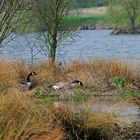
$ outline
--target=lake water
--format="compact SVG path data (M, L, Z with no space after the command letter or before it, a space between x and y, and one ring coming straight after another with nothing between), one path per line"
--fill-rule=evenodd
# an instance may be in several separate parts
M140 35L111 35L111 30L86 30L82 31L82 30L78 32L78 37L76 37L76 41L70 43L66 45L62 45L57 51L57 58L59 61L66 62L76 58L81 59L87 60L97 58L120 58L129 60L133 60L139 62L140 58ZM4 48L0 50L1 54L0 53L1 57L7 58L11 60L11 59L22 60L30 62L31 58L31 52L34 56L34 61L42 60L46 59L46 54L43 50L45 49L44 44L40 41L36 41L36 37L37 33L25 33L27 34L17 35L16 36L13 40L6 44Z

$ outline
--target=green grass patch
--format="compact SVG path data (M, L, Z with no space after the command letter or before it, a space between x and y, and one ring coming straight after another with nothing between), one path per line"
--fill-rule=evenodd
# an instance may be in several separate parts
M42 104L47 104L51 102L52 101L56 101L57 99L57 101L61 100L66 101L73 101L77 102L84 101L90 100L89 99L92 95L95 96L99 94L94 87L92 88L86 87L82 88L78 86L78 87L75 88L71 90L70 92L74 93L72 94L74 95L70 95L69 96L69 92L68 95L67 94L69 91L65 91L65 93L61 93L65 95L63 96L64 95L60 96L51 96L51 94L54 94L55 90L51 88L48 88L47 90L47 94L49 95L45 95L41 89L37 89L36 94L35 92L35 97L38 98L40 99L38 100L40 100Z
M74 88L73 90L76 95L82 95L80 94L84 95L84 92L87 96L87 94L90 95L97 95L97 93L98 93L96 88L94 87L89 87L91 88L87 87L84 87L82 88L78 86L79 87Z
M63 18L65 19L63 21L64 27L71 26L75 28L77 28L83 25L95 25L96 23L100 23L104 25L108 25L109 23L108 19L106 15L96 15L92 16L76 16ZM29 16L26 15L27 13L25 15L25 12L23 12L22 15L22 19L23 20L19 21L19 25L17 29L16 28L16 32L23 32L21 33L28 32L33 32L40 31L37 28L37 24L35 20L31 19L29 19ZM28 13L30 16L30 18L33 17L29 14L31 13Z
M92 16L78 16L68 17L64 19L64 24L66 25L70 25L70 24L78 27L82 25L88 24L89 25L93 25L97 23L108 24L109 23L108 19L106 15L96 15Z
M121 92L120 91L119 98L132 97L130 96L138 98L140 101L140 91L138 91L126 89L125 91Z
M58 100L58 97L55 97L48 96L44 97L40 99L39 100L40 103L46 105L50 103Z

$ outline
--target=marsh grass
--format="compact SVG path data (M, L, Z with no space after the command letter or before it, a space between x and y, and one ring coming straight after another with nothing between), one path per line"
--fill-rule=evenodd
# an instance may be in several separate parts
M75 140L83 139L112 140L114 133L124 125L128 122L124 122L121 118L118 118L111 113L113 112L95 113L88 110L80 110L77 112L71 110L67 107L63 105L55 106L52 103L48 104L42 104L35 98L26 95L31 93L29 92L26 93L15 90L15 91L8 93L5 95L0 95L0 139L5 140L18 140L22 139L27 140L33 139L32 140Z
M136 91L129 89L127 89L123 91L118 94L118 98L122 99L126 97L135 97L140 100L140 91Z
M7 90L7 88L11 85L16 83L16 79L17 79L15 72L15 71L12 67L11 63L4 60L0 60L0 92L2 92L6 90Z
M81 110L78 112L73 112L68 108L60 105L56 107L49 101L53 101L56 99L51 97L40 98L44 93L47 85L55 82L61 80L72 80L76 79L82 81L84 86L83 88L78 87L72 90L77 95L83 92L94 93L100 89L113 84L116 78L121 77L126 80L126 85L136 80L140 79L139 70L132 66L122 62L118 60L105 60L101 59L88 62L84 61L73 61L63 66L55 65L48 61L34 66L29 65L24 63L10 62L2 60L0 62L0 128L0 139L5 140L17 140L21 139L28 140L32 139L33 140L75 140L83 139L106 140L112 140L114 133L123 125L127 123L121 120L123 119L117 117L113 115L112 111L99 114L98 113L94 113L88 110ZM30 91L23 92L16 88L9 88L18 82L22 80L26 80L27 74L32 70L39 74L33 81L37 81L38 87ZM34 98L34 93L36 93L39 98ZM131 97L128 101L134 102ZM50 89L49 94L54 93ZM79 101L79 96L77 96Z
M56 108L48 108L50 109L49 112L52 116L53 115L55 121L59 123L64 129L64 130L68 135L68 139L72 140L87 139L103 140L102 139L108 140L112 140L114 134L117 129L121 127L119 126L126 124L119 118L114 117L112 114L105 113L101 114L95 114L89 111L83 110L82 110L78 112L72 112L66 108L62 106L60 106Z
M19 92L17 94L16 92L14 93L8 94L4 96L1 96L0 105L0 139L5 140L17 140L22 139L27 140L25 139L30 139L33 137L38 137L41 135L46 135L46 138L47 136L49 140L49 134L53 136L54 137L50 138L52 140L56 137L58 140L65 136L63 134L63 132L61 126L58 127L57 124L50 123L50 121L45 110L46 109L42 107L33 100L23 94ZM53 133L52 131L53 129Z
M52 64L50 61L44 62L40 63L42 64L37 64L34 66L29 65L24 63L10 62L0 60L0 68L1 66L0 73L0 89L1 93L3 92L7 92L6 90L11 86L20 81L25 80L26 80L27 76L30 71L34 71L39 74L34 78L32 80L35 85L43 86L44 89L46 89L48 85L60 80L72 80L76 79L82 81L85 89L84 90L89 87L89 90L94 91L101 90L101 91L106 87L111 85L115 86L115 82L116 78L122 78L126 81L125 82L126 85L135 81L139 79L140 79L139 70L140 69L126 63L122 62L119 60L111 60L100 59L96 60L93 60L88 62L84 61L82 61L74 60L69 63L62 66ZM75 92L81 92L81 88L77 88L76 90L75 88Z

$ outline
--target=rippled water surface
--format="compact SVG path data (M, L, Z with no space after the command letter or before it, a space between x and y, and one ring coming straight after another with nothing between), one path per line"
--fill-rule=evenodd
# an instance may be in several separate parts
M110 35L111 31L109 30L88 30L86 31L79 31L77 37L76 42L71 42L70 44L60 46L57 52L57 56L59 60L68 62L68 61L72 59L79 58L85 59L87 60L95 58L102 58L100 57L107 58L120 58L132 60L136 60L138 63L140 59L140 35ZM46 55L45 54L42 50L44 50L44 44L40 41L36 41L36 37L37 33L27 33L20 35L16 36L16 38L7 44L6 45L1 51L1 56L12 59L22 60L29 61L31 60L31 54L33 54L34 60L39 60L46 59ZM33 52L32 50L31 48L33 48Z

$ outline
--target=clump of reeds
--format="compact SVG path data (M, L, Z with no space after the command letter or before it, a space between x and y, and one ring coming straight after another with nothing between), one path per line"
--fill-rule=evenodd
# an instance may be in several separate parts
M59 123L62 127L67 135L68 139L72 139L76 140L83 139L92 140L90 139L99 140L103 140L101 139L108 140L112 140L115 132L120 128L120 122L122 122L121 119L115 117L111 114L104 113L100 114L95 114L90 111L82 110L78 112L73 112L68 109L68 108L61 106L60 106L56 108L49 107L48 111L48 115L54 120L52 121Z
M40 104L37 99L33 98L27 96L28 92L24 96L24 92L20 92L16 90L16 91L10 93L5 95L4 96L0 95L1 100L0 101L0 139L5 140L16 140L23 139L25 140L29 139L36 140L63 140L67 139L68 140L75 139L73 140L85 139L112 140L114 134L121 125L122 121L111 114L108 113L96 114L88 110L82 110L75 112L66 107L59 105L59 107L55 107L54 105L47 105L45 106Z
M32 99L28 98L21 93L19 92L14 92L16 93L7 94L3 96L0 96L1 100L0 101L0 139L3 140L17 140L22 139L26 140L28 139L41 140L42 137L48 138L48 140L54 140L56 137L56 140L60 140L60 139L64 138L64 134L60 125L58 128L58 125L53 123L49 123L51 122L48 117L45 108L42 107Z
M70 63L63 65L65 66L53 65L49 62L40 64L36 67L40 74L39 79L40 82L42 83L46 81L50 82L54 82L60 80L70 80L77 79L83 81L84 84L90 86L96 85L97 86L102 87L113 83L115 79L120 77L126 80L126 82L131 82L140 77L137 72L138 72L138 69L137 69L131 65L128 64L120 61L121 60L114 60L96 59L98 60L93 60L88 62L86 61L71 61Z
M82 61L80 62L74 61L62 67L58 65L55 65L49 62L45 63L42 63L32 67L28 64L4 61L0 61L0 111L0 139L5 140L17 140L21 139L44 140L42 139L52 140L75 139L73 140L86 139L103 139L112 140L115 130L120 127L119 120L111 114L93 114L92 112L86 111L73 112L69 109L62 106L57 107L51 106L43 106L38 103L36 99L30 98L26 95L30 94L30 92L26 92L26 94L15 89L13 91L7 89L12 85L16 84L19 80L26 79L28 72L34 70L39 74L37 78L39 84L43 84L47 82L51 83L60 80L71 80L76 79L81 80L84 84L89 86L96 85L101 87L109 84L113 82L116 77L123 77L128 83L136 79L139 79L140 77L136 72L137 70L135 68L116 60L108 61L110 60L93 60L95 61L86 62ZM3 92L10 94L2 95Z
M8 87L14 84L15 82L16 84L16 80L15 69L13 69L12 64L9 62L4 60L0 60L0 92L6 91Z
M0 60L0 94L6 94L10 88L14 87L17 83L23 80L27 81L26 80L27 76L29 73L30 72L31 72L33 68L31 68L31 66L22 62L20 63L14 61L12 62L13 61Z
M139 69L118 60L113 60L97 59L99 60L85 61L71 61L70 63L60 66L56 64L52 64L50 61L44 62L40 64L35 64L37 65L33 66L23 63L0 61L0 68L1 66L0 73L0 90L6 89L10 86L18 82L18 81L25 80L27 76L30 71L34 71L39 74L38 75L36 79L36 81L39 85L43 85L47 83L49 84L61 80L72 80L76 79L82 81L85 86L95 86L99 88L105 87L110 85L114 82L116 78L122 78L127 82L125 83L130 83L136 80L140 79L140 77L139 72L138 74Z

